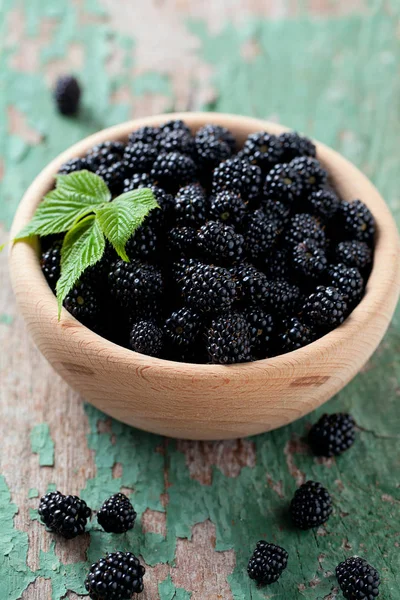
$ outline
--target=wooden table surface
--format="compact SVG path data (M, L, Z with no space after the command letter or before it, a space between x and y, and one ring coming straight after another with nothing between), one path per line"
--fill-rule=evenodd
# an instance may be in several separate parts
M328 411L351 410L359 425L356 445L339 459L317 460L310 455L302 437L321 411L278 431L253 438L220 443L200 443L168 440L135 430L113 421L86 404L58 378L34 347L16 310L3 253L0 257L0 397L1 401L0 506L0 597L9 600L75 599L84 593L83 580L89 564L108 551L126 548L141 556L147 567L143 600L194 600L327 599L341 598L333 572L337 562L352 554L364 555L382 574L381 598L400 599L400 386L400 337L399 314L376 354L354 381L327 406ZM400 6L397 0L233 0L148 0L144 2L104 0L2 0L0 8L0 243L6 240L13 213L25 188L48 160L88 133L132 117L164 111L203 109L246 114L276 120L315 137L339 150L372 178L395 213L400 218L399 188L400 90ZM93 523L88 534L68 542L53 539L37 521L38 496L55 487L67 493L79 493L95 509L108 496L120 490L130 493L139 516L136 528L125 536L106 535ZM327 525L315 531L298 532L290 525L285 511L297 485L309 478L321 481L332 493L335 509ZM289 566L279 583L259 590L244 573L249 554L260 537L278 543L289 551ZM54 109L50 90L58 73L77 72L84 86L84 107L77 119L62 118Z

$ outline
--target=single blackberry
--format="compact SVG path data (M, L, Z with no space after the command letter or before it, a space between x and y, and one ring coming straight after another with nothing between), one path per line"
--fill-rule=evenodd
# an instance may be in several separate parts
M261 203L261 207L266 216L277 221L282 228L288 224L290 220L291 212L290 206L278 200L275 200L271 198L263 198Z
M41 497L38 510L39 515L42 521L50 531L60 535L67 539L71 539L84 533L87 520L91 515L91 510L83 500L76 496L64 495L58 491L47 494Z
M232 312L212 319L211 325L208 329L206 335L206 345L209 359L212 363L221 364L229 364L247 362L251 360L250 326L244 316L238 313Z
M328 283L337 289L342 295L346 301L349 307L354 307L362 298L364 291L364 280L359 270L355 267L348 267L342 263L330 266L327 273Z
M312 192L308 197L308 203L314 216L319 217L326 221L332 219L336 213L339 207L339 198L333 191L325 189L320 189Z
M195 229L191 227L173 227L167 234L167 241L166 245L168 250L175 256L190 257L196 248L197 237L197 233Z
M126 174L135 173L149 173L158 155L157 149L152 145L141 142L137 142L134 144L128 144L125 149L122 160L125 166Z
M274 281L268 281L267 291L262 301L262 305L269 311L275 314L283 316L297 312L298 307L301 299L300 289L295 285L283 279L277 279Z
M62 240L56 240L47 250L42 253L40 263L42 271L46 279L48 284L53 291L55 291L56 285L60 275L61 265L60 267L61 259L61 252Z
M85 586L91 600L130 600L134 594L142 592L144 588L143 583L143 577L145 573L145 569L140 563L138 558L130 552L117 552L108 554L92 565L85 580Z
M328 457L337 456L352 446L355 440L355 422L353 418L350 414L342 413L336 413L334 414L325 414L314 424L309 432L308 439L309 443L314 454L318 456L324 456Z
M260 193L261 185L261 169L255 165L251 165L246 161L235 156L226 160L214 169L212 181L212 192L214 196L219 192L226 190L240 194L246 200L251 201L257 199Z
M204 126L198 130L195 137L195 141L198 164L203 171L214 169L223 161L231 157L234 153L236 149L236 142L234 137L230 131L223 127L209 124Z
M199 336L202 323L202 319L200 315L190 308L184 307L172 313L165 323L163 331L166 343L171 345L171 350L178 349L182 352L186 352L194 343Z
M338 582L344 597L348 600L373 600L379 596L380 577L378 571L368 563L365 559L358 557L350 557L339 564L336 568L336 574Z
M103 179L114 196L120 194L124 187L124 182L127 176L127 172L125 163L121 161L118 161L109 166L105 165L106 164L100 166L96 169L95 173Z
M232 275L237 283L237 286L242 300L248 305L261 305L269 290L269 283L264 273L260 272L257 268L250 264L242 263L231 269Z
M305 213L300 213L293 216L285 233L285 239L288 246L292 247L302 242L307 239L312 240L322 248L325 246L326 240L325 232L321 225L320 221L312 215Z
M311 192L319 189L325 185L327 181L328 175L327 171L323 168L318 160L312 157L303 156L295 158L290 162L290 166L299 176L303 189L303 193L307 194Z
M206 221L208 209L208 205L205 193L202 187L197 184L191 184L180 189L175 199L174 213L176 222L177 225L197 227L201 225Z
M295 525L302 530L306 530L311 528L318 527L327 521L332 512L332 501L329 493L320 483L312 481L308 481L297 489L291 502L290 507L290 511L292 519Z
M264 195L267 199L271 199L275 201L279 201L289 205L296 201L301 197L303 190L302 183L298 172L289 164L281 163L283 164L277 164L270 170L265 179L264 188Z
M244 232L246 251L249 256L253 259L256 260L264 256L271 251L271 249L277 241L281 230L278 222L274 219L269 218L261 209L257 209L257 210L249 214L246 223L246 228Z
M74 172L90 168L85 158L73 158L66 162L67 163L62 164L58 171L58 174L63 175L67 175Z
M140 226L131 237L126 244L126 252L129 258L140 258L146 260L155 255L157 248L158 237L156 231L146 223L147 219L146 218L145 224Z
M250 339L253 351L261 358L266 358L270 351L275 331L275 321L272 315L257 307L250 307L245 312L245 317L250 327Z
M282 152L281 147L276 136L263 131L251 134L247 138L239 155L239 156L254 165L259 166L264 173L268 173L271 168L276 164L281 162Z
M343 322L347 315L347 304L341 293L337 289L333 287L318 286L315 292L308 297L303 307L303 313L305 321L311 325L319 328L330 329L337 327Z
M188 133L182 130L173 130L163 135L160 140L159 147L160 151L168 153L173 152L177 152L181 154L186 155L194 159L195 157L195 141L190 132Z
M74 76L68 75L58 77L54 91L54 98L58 109L61 114L68 116L76 114L78 110L81 96L81 89L78 81Z
M269 585L277 581L287 566L288 552L281 547L262 540L257 543L257 545L249 561L247 569L249 577L262 585Z
M76 319L86 326L92 328L98 325L100 314L100 307L98 295L96 289L82 278L80 282L68 293L64 301L64 306L68 312L72 314Z
M128 139L130 144L135 144L138 142L155 146L157 147L160 136L160 128L158 127L144 126L130 133Z
M111 265L110 272L108 277L110 293L116 300L120 306L127 307L132 309L145 307L151 299L157 300L161 296L163 289L163 280L161 272L154 266L135 260L127 263L122 260L119 260Z
M234 225L236 226L241 224L246 214L247 204L238 193L225 190L218 193L211 198L210 213L211 219L217 220L229 225Z
M278 249L274 250L272 254L265 257L264 264L262 265L262 269L265 274L268 278L273 280L280 279L289 279L289 270L290 260L289 253L287 249Z
M131 330L129 345L132 350L149 356L160 357L163 347L163 334L161 329L152 320L140 320L134 324Z
M190 157L176 152L160 153L154 163L150 175L154 180L158 184L169 191L175 191L184 186L194 181L196 177L196 165Z
M315 337L310 327L301 322L298 318L294 317L289 319L283 323L283 330L279 337L278 345L283 353L290 352L305 346L314 341Z
M314 240L306 239L305 240L294 246L292 253L292 266L295 274L300 277L304 276L305 277L316 280L320 279L326 270L328 265L328 263L325 252Z
M316 148L313 142L309 139L307 137L301 136L295 131L285 132L278 136L278 141L281 147L282 155L282 162L289 162L297 157L305 156L316 157Z
M237 297L237 285L234 278L228 269L219 266L209 265L196 261L191 261L184 271L179 283L183 297L188 305L202 312L217 312L229 310Z
M121 161L124 153L125 147L124 143L113 141L106 141L91 148L86 155L85 159L91 171L96 172L101 167L109 168L115 163Z
M117 493L106 500L97 514L97 520L100 526L108 533L123 533L133 528L135 521L137 515L130 501L127 496L121 493Z
M204 256L218 263L222 263L229 264L240 260L244 251L244 240L243 236L235 231L234 227L222 223L217 221L209 221L199 229L197 236L198 247Z
M190 137L191 133L191 130L185 122L181 120L170 120L160 126L160 134L162 138L167 136L172 133L183 133Z
M365 242L370 246L372 246L375 233L375 221L370 211L362 201L358 199L351 202L342 201L339 206L338 213L338 219L339 227L343 227L343 238L351 240L356 240Z
M339 243L336 247L334 253L335 258L337 263L342 263L349 267L356 267L362 272L369 269L372 263L372 251L365 242L362 242L355 240L345 241Z
M123 183L123 192L126 192L134 190L145 187L151 187L153 182L148 173L135 173L131 175L128 175L125 179Z

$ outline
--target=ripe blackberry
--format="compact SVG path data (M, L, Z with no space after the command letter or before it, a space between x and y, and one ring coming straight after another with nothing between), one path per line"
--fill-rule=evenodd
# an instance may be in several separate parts
M290 164L281 163L283 164L276 164L266 176L264 186L264 195L267 199L271 199L275 201L279 201L284 203L290 205L301 197L303 190L302 182L298 173Z
M248 305L257 304L259 307L268 293L269 287L269 283L264 273L260 272L257 268L250 264L243 263L232 268L231 272L237 283L238 289L240 291L241 299Z
M272 345L272 341L275 331L275 321L272 315L257 307L251 307L245 311L245 317L250 327L250 339L253 351L261 358L266 358L270 351Z
M76 319L86 326L92 328L98 325L100 313L100 307L98 294L96 289L82 278L82 280L69 292L64 301L64 306L68 312L72 314Z
M130 144L135 144L138 142L151 145L156 146L160 137L160 128L158 127L144 126L130 133L128 139Z
M261 169L255 165L251 165L246 161L235 156L226 160L214 169L212 181L212 192L214 196L219 192L226 190L240 194L246 200L251 201L257 199L260 193L261 185Z
M133 325L130 334L129 345L132 350L149 356L160 357L163 347L163 334L161 329L156 324L156 323L150 320L140 320Z
M218 263L222 263L229 264L240 260L243 254L244 248L244 240L243 236L235 231L234 227L215 221L209 221L198 230L197 239L198 247L204 256Z
M183 133L187 135L191 135L191 131L184 121L180 120L170 120L160 126L160 134L162 138L172 133L176 133L178 132Z
M185 307L172 313L165 323L164 328L164 336L167 344L170 344L171 350L178 349L181 353L187 351L194 343L199 336L202 323L202 320L200 315L192 309Z
M228 225L240 225L242 222L246 214L247 204L237 193L225 190L218 193L211 198L210 213L210 217L215 220L220 221Z
M146 219L147 225L157 231L164 230L160 233L164 233L167 228L172 224L175 202L173 196L158 186L152 185L149 186L154 195L159 208L152 210Z
M303 156L295 158L290 162L290 166L299 176L303 189L303 193L307 194L311 192L319 189L325 185L327 181L328 175L327 171L322 167L320 163L316 158Z
M67 175L74 172L90 168L85 158L73 158L68 161L61 166L58 171L58 174L63 175Z
M261 540L257 544L255 549L249 561L247 569L249 577L262 585L268 585L277 581L287 566L288 556L287 551L277 545L271 544L265 541Z
M62 242L61 240L56 240L47 250L42 253L40 263L42 271L46 279L48 284L53 291L55 291L56 285L60 275L61 250Z
M309 433L308 438L309 443L314 454L318 456L324 456L328 457L337 456L352 446L355 440L355 422L353 418L350 414L342 413L324 414L312 427Z
M278 200L275 200L271 198L263 198L261 203L261 207L266 216L277 221L282 228L288 224L291 214L290 206Z
M294 271L297 276L302 276L316 280L320 279L324 272L326 271L328 263L324 250L312 239L305 239L305 240L294 246L292 253L292 264Z
M379 596L380 577L378 571L368 563L365 559L358 557L350 557L339 564L336 568L336 574L338 582L344 597L348 600L373 600Z
M343 322L347 315L347 304L341 293L337 289L333 287L318 286L315 292L310 295L303 306L303 313L305 321L313 326L324 329L331 329L337 327Z
M143 583L143 577L145 573L145 569L140 563L137 557L129 552L117 552L108 554L92 565L85 580L85 586L91 600L130 600L134 594L142 592L144 588Z
M188 305L202 312L217 312L229 310L237 297L237 284L229 270L223 267L205 264L197 261L191 261L185 270L179 282L183 298Z
M343 264L339 264L335 265L331 265L327 272L328 282L340 292L346 301L349 307L354 307L359 302L363 295L364 291L364 280L359 270L355 267L348 267Z
M122 260L118 260L111 265L108 279L110 292L120 306L133 309L146 307L150 299L159 299L163 290L163 280L161 272L154 266L135 260L127 263Z
M305 346L314 341L315 337L309 326L303 323L298 318L294 317L289 319L283 323L283 330L279 337L279 346L282 352L283 353L290 352Z
M285 233L285 238L287 245L292 247L302 242L307 239L312 240L322 248L325 246L326 240L325 232L318 219L311 215L306 213L300 213L293 216Z
M150 175L159 185L169 191L175 191L184 186L194 181L196 177L196 165L190 157L176 152L160 153L154 163Z
M78 81L74 76L68 75L58 77L54 91L54 98L58 109L61 114L68 116L76 114L78 110L81 96L81 89Z
M339 207L339 200L337 196L333 191L325 189L319 189L311 193L308 198L308 204L310 205L311 211L314 215L321 218L326 221L332 219L336 213Z
M375 223L374 218L365 204L358 199L351 202L342 201L339 206L338 213L338 217L339 227L343 227L344 239L356 240L365 242L370 246L372 246L375 233Z
M247 160L252 164L259 166L264 173L267 173L276 164L281 162L282 154L282 150L280 145L276 136L263 131L248 135L240 154L240 157Z
M137 515L129 499L123 493L117 493L106 500L97 514L97 519L100 526L108 533L123 533L133 528L135 521Z
M188 156L195 159L195 142L193 137L190 132L188 133L182 130L173 130L163 135L160 140L159 145L160 152L177 152Z
M297 311L301 298L300 290L297 286L282 279L277 279L274 281L268 281L265 294L261 302L263 307L268 311L278 315L283 316L297 312Z
M121 161L125 150L125 146L122 142L106 141L95 146L90 149L85 157L90 170L96 172L101 167L109 168L115 163Z
M320 483L312 481L308 481L297 489L291 502L290 507L290 511L292 519L295 525L302 530L306 530L311 528L318 527L327 521L332 512L332 501L329 493Z
M145 187L151 187L153 182L148 173L135 173L131 175L128 175L125 179L123 183L123 192L126 192L134 190Z
M145 219L145 224L139 227L134 233L128 241L126 245L126 252L129 258L141 258L146 260L155 255L157 248L157 232L151 226L147 225Z
M175 256L190 257L194 252L197 246L197 233L195 229L191 227L173 227L167 234L167 241L166 245L168 250Z
M283 154L282 159L283 162L289 162L297 157L304 156L316 157L316 148L313 142L309 139L307 137L301 136L295 131L285 132L278 136L278 141L281 147L282 153Z
M275 219L269 219L261 209L257 209L257 210L249 214L246 223L246 228L244 232L246 251L251 258L256 260L264 256L269 252L276 242L281 231L279 224Z
M96 169L95 173L103 179L114 196L120 194L124 187L124 182L127 176L127 171L124 162L118 161L109 166L105 165L101 165Z
M206 221L208 205L205 193L202 187L198 184L191 184L180 189L175 199L174 215L177 225L182 225L196 227L201 225Z
M251 360L250 326L244 316L238 313L232 312L220 316L213 319L206 333L206 346L209 358L212 363L221 364L229 364L247 362Z
M278 249L273 251L271 255L265 257L264 263L262 269L265 274L268 278L273 280L280 279L288 279L289 275L289 268L290 262L289 253L287 249Z
M204 126L198 130L195 137L195 141L198 164L203 171L212 170L225 160L232 156L236 149L236 142L234 137L230 131L223 127L209 124Z
M60 535L67 539L71 539L85 532L85 527L88 519L91 515L91 510L83 500L76 496L64 495L58 491L47 494L41 497L38 510L39 515L42 521L50 531Z
M137 142L134 144L128 144L125 149L122 159L127 173L149 173L158 155L157 149L152 145L141 142Z
M372 251L365 242L362 242L355 240L343 241L338 244L334 251L336 262L344 264L349 267L356 267L362 272L369 269L372 263Z

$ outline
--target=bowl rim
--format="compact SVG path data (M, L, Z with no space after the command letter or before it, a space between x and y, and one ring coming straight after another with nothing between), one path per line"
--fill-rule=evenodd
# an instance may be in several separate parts
M186 363L152 357L132 351L102 337L84 326L63 308L60 320L57 324L57 302L40 268L37 238L10 244L9 257L13 288L25 286L29 279L29 303L40 305L41 317L54 322L68 335L68 331L73 334L74 342L82 345L90 342L92 349L98 351L100 357L107 349L114 358L120 357L122 361L138 368L150 367L159 371L160 375L179 369L180 376L203 379L211 376L218 377L241 378L251 364L279 371L287 366L288 357L296 357L297 361L311 363L321 359L321 351L326 352L327 347L350 343L355 332L366 328L373 313L380 312L387 314L389 322L394 310L400 289L400 243L396 225L388 207L373 184L351 163L335 151L320 142L313 140L317 147L317 156L328 168L330 174L340 192L342 180L347 187L352 180L356 198L358 189L363 192L363 201L369 207L375 218L377 226L373 266L363 298L342 325L307 346L288 353L247 363L229 365ZM44 194L52 187L54 175L62 164L71 158L81 156L92 146L108 140L126 140L130 132L145 125L155 126L172 119L182 119L194 130L210 122L234 129L238 126L246 129L247 133L263 130L276 134L291 130L281 125L252 117L210 112L167 113L132 120L102 130L83 139L60 154L43 169L28 188L21 201L16 212L10 234L12 240L30 219Z

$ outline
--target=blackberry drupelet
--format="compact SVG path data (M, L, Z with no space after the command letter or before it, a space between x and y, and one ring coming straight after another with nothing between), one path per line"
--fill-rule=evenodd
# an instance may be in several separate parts
M249 561L247 569L249 577L262 585L268 585L277 581L287 566L288 556L287 551L277 545L271 544L265 541L261 540L257 544L255 549Z
M91 171L96 172L101 167L107 168L112 166L117 162L121 161L124 153L125 147L124 143L113 141L106 141L91 148L86 155L85 159Z
M247 204L237 193L224 190L211 197L210 214L211 219L217 220L229 225L240 226L246 214Z
M319 280L326 270L328 265L328 262L324 251L313 239L305 239L305 240L294 246L292 253L292 266L295 274L299 277L303 276L310 279Z
M152 187L153 182L148 173L135 173L131 175L128 175L125 179L123 183L123 192L126 192L145 187Z
M233 226L224 224L217 221L208 221L206 224L202 225L197 234L197 242L199 250L203 256L220 264L231 264L240 260L244 251L244 239L242 235L236 232Z
M160 152L177 152L188 156L194 159L195 157L195 141L191 134L181 130L173 130L163 135L160 140L159 145Z
M289 162L297 157L304 156L316 157L316 148L313 142L309 139L307 137L301 136L295 131L285 132L278 136L278 141L281 146L282 152L282 162Z
M312 481L308 481L297 489L291 502L290 507L290 511L291 517L295 525L302 530L306 530L311 528L318 527L328 520L332 512L332 501L329 493L320 483Z
M212 192L214 196L219 192L226 190L240 194L246 200L251 201L257 199L260 193L261 185L261 169L255 165L251 165L246 161L236 156L226 160L214 169L212 181Z
M68 116L76 114L78 110L81 96L81 89L78 81L74 76L68 75L58 77L54 91L54 98L58 109L61 114Z
M181 187L186 185L194 181L196 177L197 171L196 165L190 157L176 152L160 153L154 163L150 175L154 180L158 184L162 187L171 192L176 191Z
M348 267L341 263L339 264L330 266L327 273L328 283L337 289L342 295L350 308L353 308L362 298L364 291L364 280L359 270L355 267Z
M374 218L365 204L357 199L352 202L342 201L339 206L338 213L338 219L339 227L343 228L344 239L361 241L365 242L370 246L372 246L375 233L375 223Z
M269 283L264 273L260 271L252 265L247 263L243 263L232 268L231 272L234 278L237 282L238 289L240 292L240 297L248 306L253 304L260 305L269 291Z
M130 144L135 144L139 142L157 147L160 136L160 127L143 126L130 134L128 139Z
M269 354L272 346L272 342L275 332L275 321L272 315L257 307L250 307L245 312L245 317L250 327L250 339L253 351L261 358L266 358Z
M134 144L128 144L125 149L122 160L124 164L127 175L138 173L149 173L158 155L157 149L152 145L141 142L137 142Z
M295 317L283 322L283 331L279 336L279 340L278 344L282 352L283 353L290 352L305 346L314 341L315 337L310 327Z
M266 216L277 221L282 228L287 225L290 219L291 213L290 206L278 200L274 200L271 198L263 198L261 202L261 207Z
M246 223L246 227L244 233L246 252L254 261L261 258L271 251L271 249L277 241L281 230L279 223L274 219L269 218L261 209L257 209L257 210L249 214Z
M355 422L353 418L350 414L342 413L336 413L334 414L324 414L312 427L308 436L308 440L312 450L315 455L328 457L337 456L352 446L355 440Z
M147 224L149 217L142 226L137 229L126 244L126 252L129 258L140 258L146 260L155 255L157 251L157 244L158 240L157 233L154 228Z
M240 157L255 165L259 166L264 173L267 173L276 164L281 162L282 154L282 149L277 137L264 131L250 134L245 141L243 148L239 154Z
M143 577L145 573L145 569L140 563L138 558L130 552L117 552L108 554L92 565L85 580L85 586L91 600L131 600L134 594L142 592L144 588L143 581Z
M62 165L58 171L58 174L63 175L67 175L74 172L82 170L89 169L89 166L85 158L73 158L68 161Z
M334 255L336 262L344 264L349 267L356 267L362 272L369 269L372 264L372 251L365 242L354 240L349 241L344 241L339 243L334 250Z
M55 291L57 282L60 276L61 266L60 267L61 257L61 252L62 240L56 240L47 250L42 253L40 263L42 271L46 279L48 284L53 291Z
M236 151L236 142L234 137L230 131L223 127L209 124L199 129L195 137L196 150L199 167L204 171L213 169L218 166L221 162L229 158Z
M130 501L127 496L121 493L117 493L106 500L97 514L97 520L100 526L108 533L123 533L133 528L135 521L137 515Z
M378 571L373 567L364 559L360 557L350 557L339 564L336 568L336 574L338 582L344 597L348 600L375 600L379 595L380 577Z
M298 309L301 298L300 290L297 286L282 279L277 279L273 281L268 281L265 294L261 302L263 307L274 314L285 316L288 314L294 314Z
M293 216L285 233L285 240L288 246L292 247L302 242L306 239L315 241L322 248L325 246L326 240L325 232L321 225L319 220L312 215L305 213L300 213Z
M340 325L344 320L348 313L348 309L347 304L341 293L337 289L333 287L318 286L315 292L310 295L306 300L303 306L303 315L306 322L315 327L323 330L332 329Z
M75 285L65 298L64 302L64 306L68 312L72 314L76 319L89 328L94 328L99 325L100 309L100 302L99 295L95 287L85 281L84 276L79 283Z
M202 319L200 315L192 309L185 307L173 312L166 321L164 327L164 336L167 344L171 344L172 350L177 348L182 352L187 351L194 343L199 336L202 324Z
M321 188L326 184L328 175L327 171L322 167L320 163L315 157L297 157L290 162L290 167L294 169L298 173L303 189L303 193L308 194Z
M163 349L163 335L162 331L154 321L150 320L140 320L133 325L130 334L129 345L132 350L149 356L160 357Z
M127 307L132 309L145 308L150 299L158 300L163 292L163 278L161 273L156 267L137 260L133 260L129 263L117 259L111 266L108 278L110 293L121 307Z
M167 234L166 248L172 253L174 257L191 257L197 247L197 231L193 227L173 227Z
M251 350L250 327L244 316L239 313L232 312L220 316L213 319L206 333L206 346L209 359L213 364L231 364L251 361Z
M50 531L60 535L67 539L71 539L84 533L87 520L91 515L91 510L83 500L76 496L64 495L58 491L51 492L41 497L38 510L39 515L42 521Z
M302 182L298 173L290 164L282 163L274 166L266 176L264 186L264 195L267 199L271 199L275 201L279 201L284 203L290 205L296 201L301 197L303 190Z
M208 209L208 202L203 188L198 184L192 184L181 188L175 198L174 214L177 225L196 227L202 225L206 221Z
M313 215L327 221L333 218L339 207L339 198L332 190L321 189L312 192L308 197L307 201L310 206Z
M229 270L223 267L211 265L207 265L198 261L190 261L183 274L179 282L183 298L188 305L202 312L210 312L215 313L229 310L237 297L237 283Z

